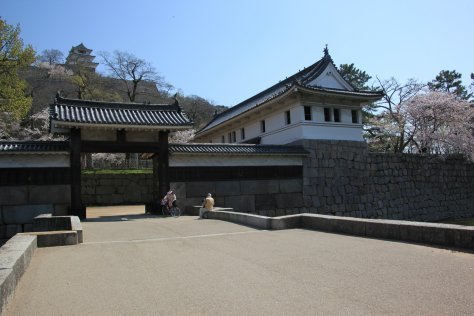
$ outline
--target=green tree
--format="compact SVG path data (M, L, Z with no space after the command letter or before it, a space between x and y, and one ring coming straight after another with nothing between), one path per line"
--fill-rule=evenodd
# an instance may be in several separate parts
M466 88L462 83L461 79L462 75L454 70L450 71L446 70L442 70L436 77L435 79L428 83L428 86L431 91L446 92L455 95L458 99L463 100L467 100L473 95L469 93Z
M20 27L10 25L4 20L0 18L0 112L10 112L16 120L20 119L28 113L32 103L32 98L26 94L26 83L19 78L18 74L18 70L32 64L35 60L35 52L31 45L24 46L23 41L20 36Z
M354 66L354 62L350 64L341 64L339 67L339 72L345 80L351 84L355 88L359 90L369 90L371 89L367 84L372 77L365 72L361 70Z

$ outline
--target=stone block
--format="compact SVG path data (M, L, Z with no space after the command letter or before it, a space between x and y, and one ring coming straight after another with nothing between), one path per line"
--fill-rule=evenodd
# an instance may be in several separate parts
M223 211L216 212L208 212L208 219L215 219L229 221L235 223L252 227L259 229L271 229L271 218L263 216L251 214Z
M211 181L206 181L208 182L187 182L186 185L186 197L189 198L204 198L207 194L208 193L215 195L216 189L216 187L215 182Z
M71 190L69 185L47 185L39 186L29 186L29 203L34 204L49 204L47 203L56 204L54 203L65 204L70 203L70 194Z
M14 236L18 233L21 233L22 231L22 225L20 224L7 224L6 227L6 237L9 238L10 238Z
M16 280L15 275L12 269L0 269L0 315L3 315L7 305L12 297L16 287L18 280Z
M131 203L139 203L141 198L141 188L134 184L128 184L130 185L126 186L123 196L124 200L124 202Z
M53 215L56 216L63 216L68 215L68 212L69 204L57 204L55 205L54 206L54 210Z
M42 204L40 205L29 205L7 206L3 206L2 215L3 213L3 221L7 224L21 224L32 223L34 218L35 217L41 214L48 213L53 213L53 205L49 204Z
M326 215L312 214L303 214L301 220L301 224L303 228L321 231L329 232L333 232L335 229L334 223L331 219L331 216Z
M36 249L36 237L32 236L17 235L10 239L5 245L0 248L0 271L4 269L11 269L15 278L16 282L18 282L20 278L26 270Z
M278 193L279 191L279 181L275 180L249 180L245 181L241 181L240 183L241 187L241 194L271 194Z
M240 181L219 181L215 183L216 185L215 192L216 196L231 196L240 195L241 193L240 185Z
M28 202L28 191L27 186L2 186L0 190L0 205L11 205L24 204L27 200Z
M271 194L268 194L264 195L256 195L255 198L255 209L258 210L271 210L276 208L276 202L275 195Z
M348 218L340 217L334 220L336 225L337 231L338 232L345 234L360 236L366 236L366 221L355 218Z
M399 240L400 238L400 229L398 223L389 223L389 221L379 220L373 220L367 219L366 221L365 219L366 235L367 237L374 238L388 239Z
M304 207L304 203L302 193L284 193L280 194L276 194L275 197L278 209L288 209Z
M255 210L255 196L251 195L241 195L239 196L226 196L224 199L224 206L232 208L236 211L241 212L254 212Z
M298 215L290 215L279 217L275 217L271 219L271 229L275 230L288 229L292 229L301 227L301 217L298 213Z
M77 231L52 231L48 232L35 232L37 239L37 247L48 247L59 246L74 245L78 244L78 236Z
M280 193L293 193L302 192L303 190L303 184L302 179L289 179L287 180L279 180L279 182L280 190L279 188Z
M454 246L456 247L474 250L474 227L463 227L455 230L454 231Z
M106 186L103 185L96 187L96 194L99 195L107 195L112 194L116 192L116 190L115 186Z

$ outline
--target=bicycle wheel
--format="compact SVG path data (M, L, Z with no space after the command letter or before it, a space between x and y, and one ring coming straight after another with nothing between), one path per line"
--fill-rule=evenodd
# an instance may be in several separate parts
M171 215L174 217L179 217L180 215L180 209L177 207L172 207L170 210Z

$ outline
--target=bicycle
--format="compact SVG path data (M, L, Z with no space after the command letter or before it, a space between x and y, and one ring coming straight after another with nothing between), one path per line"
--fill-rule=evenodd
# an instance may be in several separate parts
M166 204L162 206L162 212L163 216L171 215L173 217L179 217L181 214L181 212L179 208L174 204L173 205L171 208Z

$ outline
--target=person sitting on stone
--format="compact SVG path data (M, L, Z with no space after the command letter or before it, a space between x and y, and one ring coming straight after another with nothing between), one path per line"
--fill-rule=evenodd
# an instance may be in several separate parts
M207 215L205 214L213 210L214 203L214 199L212 197L211 193L208 193L206 198L204 199L202 207L200 210L200 215L199 213L200 218L203 218Z

